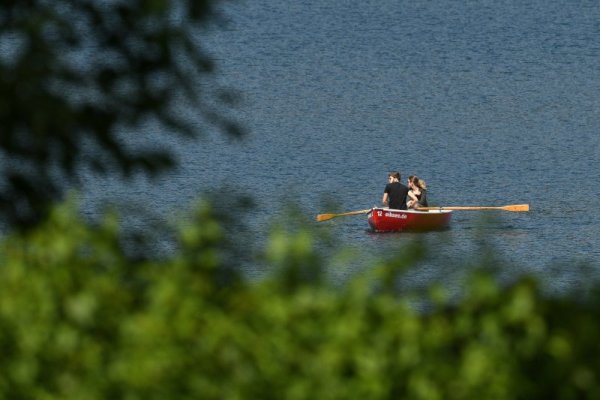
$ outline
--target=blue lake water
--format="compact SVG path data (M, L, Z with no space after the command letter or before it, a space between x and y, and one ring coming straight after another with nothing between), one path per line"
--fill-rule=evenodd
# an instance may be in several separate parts
M211 32L204 43L220 67L219 82L243 92L243 105L234 115L250 131L245 141L232 142L214 133L195 143L174 140L171 145L177 148L182 168L151 183L143 178L126 184L107 179L90 182L84 192L89 210L109 198L129 199L167 214L189 203L204 191L218 188L224 200L235 190L252 194L259 206L246 217L260 242L273 220L285 215L285 201L292 201L313 218L317 213L357 210L379 205L388 170L400 170L404 178L413 173L428 181L430 203L437 205L498 205L530 203L530 213L490 212L455 212L451 230L420 235L430 246L430 256L406 278L415 282L459 279L461 264L453 262L471 255L479 257L482 240L492 245L505 260L504 274L508 278L523 273L537 273L551 289L576 289L590 278L579 267L588 264L593 275L600 262L600 171L600 2L590 1L492 1L464 2L444 0L421 2L383 0L318 2L312 1L257 0L224 5L222 10L229 22L225 29ZM415 238L414 234L371 234L365 216L338 218L318 225L319 229L331 229L341 244L355 249L361 258L377 257L403 247Z

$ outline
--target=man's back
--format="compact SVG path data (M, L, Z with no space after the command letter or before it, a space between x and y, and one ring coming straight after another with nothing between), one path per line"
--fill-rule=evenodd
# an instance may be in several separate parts
M408 192L408 188L400 182L393 182L386 185L385 191L389 196L389 208L395 209L399 209L406 210L406 203Z

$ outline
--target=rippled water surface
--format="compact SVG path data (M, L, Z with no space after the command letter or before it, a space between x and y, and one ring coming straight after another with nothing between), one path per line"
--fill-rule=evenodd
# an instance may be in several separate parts
M258 238L283 211L284 199L291 199L312 217L321 212L358 210L379 204L388 170L400 170L404 177L413 173L428 181L430 201L437 205L498 205L530 203L531 213L491 212L455 212L451 230L420 235L431 246L430 257L410 278L418 281L448 277L458 267L450 261L478 252L483 237L506 259L506 277L523 272L540 273L551 287L578 286L585 278L578 273L580 264L600 265L600 174L598 170L600 143L600 3L545 1L417 2L384 0L315 2L311 1L257 0L226 5L227 28L211 33L206 46L214 55L221 70L220 82L244 92L244 103L237 116L251 132L245 141L234 144L215 134L196 144L172 143L180 149L181 169L153 185L143 182L127 185L97 180L86 192L91 205L111 196L135 200L169 212L210 188L219 188L224 199L234 188L254 195L259 207L246 217ZM365 216L339 218L323 224L332 229L342 244L355 248L364 257L381 256L414 240L414 234L369 234ZM336 209L324 208L325 200L333 201Z

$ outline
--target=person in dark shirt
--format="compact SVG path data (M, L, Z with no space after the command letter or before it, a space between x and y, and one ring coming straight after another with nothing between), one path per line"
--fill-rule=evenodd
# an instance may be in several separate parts
M399 172L395 171L388 173L388 183L385 187L382 201L384 205L392 209L400 209L404 210L407 209L406 202L407 204L407 197L409 189L404 185L400 182L401 176Z

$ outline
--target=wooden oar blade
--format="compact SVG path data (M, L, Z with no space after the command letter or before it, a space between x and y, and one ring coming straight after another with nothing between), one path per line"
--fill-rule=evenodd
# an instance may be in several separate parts
M509 205L502 207L503 210L515 212L528 212L529 210L529 204L520 204L516 205Z
M332 219L336 217L336 214L319 214L318 216L317 214L316 220L319 222L326 221Z

